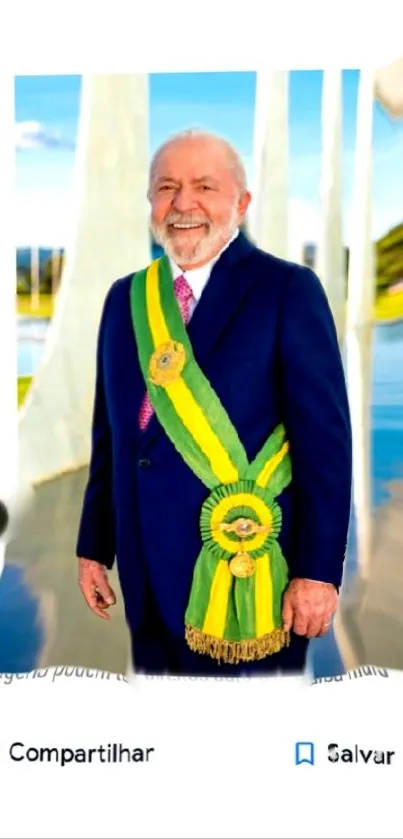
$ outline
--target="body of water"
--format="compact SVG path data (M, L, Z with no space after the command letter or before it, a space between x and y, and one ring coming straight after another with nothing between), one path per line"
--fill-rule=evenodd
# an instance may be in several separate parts
M374 336L374 346L372 394L372 449L371 453L372 459L373 488L372 497L373 506L377 506L386 499L388 494L387 483L395 479L403 478L403 320L392 324L386 324L376 329Z
M376 327L373 332L371 431L372 483L372 501L374 509L387 500L389 482L403 477L403 321ZM20 570L13 567L6 567L0 583L0 672L20 672L35 667L39 648L42 641L38 618L37 606L28 588L24 585ZM44 350L48 321L22 318L18 321L18 365L19 375L34 375ZM330 632L325 638L314 640L311 645L311 663L316 677L335 675L344 670L333 636ZM352 517L347 558L348 573L353 573L356 567L355 542L355 523Z
M45 318L18 317L17 324L18 354L18 375L22 377L29 377L33 376L41 361L45 346L46 337L49 324L49 320Z

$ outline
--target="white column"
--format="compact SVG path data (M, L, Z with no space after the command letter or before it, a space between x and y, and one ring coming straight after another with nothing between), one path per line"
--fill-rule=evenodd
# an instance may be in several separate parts
M379 101L390 116L395 119L403 119L403 56L391 64L378 69L375 74L375 98Z
M372 357L371 352L371 325L373 320L374 294L374 268L372 234L372 156L373 104L374 77L372 70L363 70L360 74L357 109L357 120L352 210L350 218L349 241L350 254L348 278L347 323L349 330L347 340L347 372L353 439L353 500L357 531L357 557L359 572L363 578L368 577L372 544L371 521L371 471L370 418Z
M263 249L283 258L287 258L289 253L288 234L288 77L288 71L276 71L264 72L258 71L256 77L255 122L254 137L254 208L251 214L251 234L257 245Z
M364 579L368 576L372 545L371 522L371 466L370 421L372 354L372 335L371 330L375 293L372 232L372 149L374 76L372 70L363 70L360 74L358 96L355 159L352 212L350 218L349 240L350 254L348 279L347 322L349 329L347 341L347 371L353 438L353 499L357 530L357 557L360 574Z
M372 480L371 439L372 365L372 328L370 323L348 331L346 340L347 358L347 384L348 388L353 440L353 506L356 523L357 562L360 576L364 579L368 576L372 551Z
M14 82L14 76L4 69L0 75L0 96L2 119L2 125L0 135L0 196L2 227L0 239L0 400L1 407L0 440L0 498L12 511L16 491L18 442L17 431L17 350L16 317L16 256L15 249L16 239L14 207L15 203ZM0 571L2 566L2 550L0 550Z
M345 320L346 277L342 233L342 70L325 70L323 76L322 103L322 149L321 172L321 224L315 268L325 289L340 338L343 336Z
M352 212L350 218L349 242L350 252L348 278L347 323L349 327L357 326L372 322L375 296L374 261L372 238L372 144L374 75L371 70L362 70L360 76L358 100Z
M66 256L61 284L42 362L21 412L19 428L21 481L28 484L46 479L87 464L90 453L90 432L94 390L96 345L101 311L108 289L116 279L147 266L150 260L149 211L146 195L149 157L148 126L148 77L144 75L98 75L84 78L74 183L74 200L71 212L71 231L66 231Z

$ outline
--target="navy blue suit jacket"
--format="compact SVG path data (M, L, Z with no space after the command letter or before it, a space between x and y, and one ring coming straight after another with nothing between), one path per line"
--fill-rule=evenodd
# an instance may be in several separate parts
M302 577L341 584L349 520L351 477L351 435L348 402L341 358L333 319L320 281L310 269L285 262L256 248L242 233L218 259L187 329L197 360L225 407L251 460L255 456L277 424L284 422L290 444L293 474L292 483L278 499L283 511L283 526L280 541L293 577ZM167 630L181 637L194 566L200 549L199 512L209 492L186 465L169 440L155 416L144 433L138 429L138 417L145 390L130 313L129 296L131 276L115 281L106 298L99 333L91 463L78 536L77 555L95 560L111 568L116 558L128 625L132 632L140 627L146 580L150 582Z

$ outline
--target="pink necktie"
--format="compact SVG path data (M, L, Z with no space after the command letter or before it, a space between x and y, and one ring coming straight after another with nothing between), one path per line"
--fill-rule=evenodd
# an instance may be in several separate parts
M180 311L185 324L187 324L190 316L190 311L191 303L194 299L192 290L185 277L181 275L174 281L174 287ZM139 416L139 426L142 431L146 429L151 418L154 412L151 402L147 393L145 394Z

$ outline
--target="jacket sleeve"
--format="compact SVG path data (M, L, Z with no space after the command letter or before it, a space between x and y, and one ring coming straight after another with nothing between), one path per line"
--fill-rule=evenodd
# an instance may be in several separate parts
M108 569L112 568L115 558L115 537L112 478L112 442L106 402L104 368L104 352L105 326L112 288L110 290L105 301L101 317L97 346L95 393L92 426L92 442L89 475L84 497L76 549L77 556L93 560L105 565Z
M326 295L317 276L308 268L296 267L290 278L281 318L280 351L281 381L284 422L288 435L293 474L292 483L294 529L289 560L291 576L332 583L338 588L342 580L350 515L352 472L352 439L347 390L335 326Z

